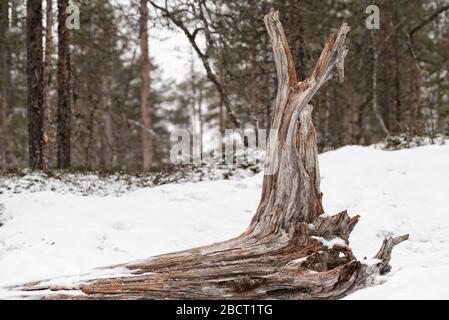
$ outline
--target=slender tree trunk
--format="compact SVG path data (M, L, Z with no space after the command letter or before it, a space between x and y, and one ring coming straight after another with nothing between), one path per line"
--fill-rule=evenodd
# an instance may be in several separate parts
M70 44L70 32L66 26L66 22L68 15L66 11L68 6L68 0L57 0L58 8L58 99L57 122L57 162L58 168L69 168L71 164L71 82Z
M191 49L190 56L190 88L191 94L190 99L192 115L192 131L191 133L193 137L192 153L194 161L201 161L202 155L201 151L201 147L198 143L199 139L198 129L198 125L199 119L197 109L197 93L196 89L197 83L194 64L193 52Z
M11 89L9 81L9 74L10 74L8 61L9 49L8 41L9 35L9 15L8 0L0 0L0 132L2 132L3 126L7 121L7 115L9 107L8 104L8 98ZM3 146L0 150L0 168L3 168L6 164L6 151Z
M101 145L102 155L100 159L101 163L102 170L112 170L115 166L115 154L113 146L113 131L112 116L110 113L110 109L108 105L104 111L103 118L104 123L103 128L103 133L101 141Z
M373 54L373 62L372 85L372 104L373 112L385 136L390 136L390 133L379 110L378 105L378 92L377 86L378 78L379 62L378 64L379 56L376 36L374 32L375 31L371 31L371 35Z
M9 25L8 0L1 0L0 3L0 126L3 125L6 120L7 107L7 97L9 88L7 86L7 66L8 38L7 40L8 34Z
M222 136L223 137L225 133L225 121L224 104L223 99L220 98L219 105L219 113L218 118L219 116L219 129ZM220 65L220 75L219 75L221 84L222 83L224 83L225 79L224 73L225 73L223 65L224 63L222 60L222 62ZM223 55L223 53L220 54Z
M224 110L224 108L223 103L224 102L220 101L219 106L219 129L222 136L224 136L225 130Z
M203 137L204 129L203 112L202 108L203 100L203 89L201 88L199 89L198 100L198 110L199 130L199 144L200 142L199 150L202 157L203 151Z
M50 159L49 150L49 134L51 114L51 68L52 64L51 61L53 50L53 0L46 0L46 22L45 45L44 75L44 91L43 95L44 103L44 116L43 129L44 133L43 146L43 155L44 167L46 170L49 166Z
M422 101L421 96L422 72L418 61L415 62L415 67L413 71L411 86L412 98L412 122L410 126L413 131L413 135L420 136L423 132L422 106L421 105Z
M43 34L42 19L42 0L27 0L27 71L28 91L27 95L28 115L29 152L29 164L32 169L43 169L43 148L44 142L43 121L44 117L43 110L43 57L42 38Z
M140 99L141 119L143 127L141 132L142 138L143 168L145 170L149 170L153 161L153 136L148 132L152 132L152 121L149 101L150 97L150 78L149 74L150 70L149 60L148 29L148 21L149 15L147 1L145 0L140 0L140 40L141 56L140 61L141 95Z
M320 216L323 212L315 130L311 119L312 107L309 103L318 90L337 73L343 81L343 66L347 50L344 43L349 27L344 23L337 34L330 37L311 76L302 82L297 81L295 67L277 12L272 12L264 18L271 37L278 76L278 87L273 126L277 134L270 134L260 204L248 229L236 238L207 246L155 257L110 268L111 276L97 279L91 276L77 283L64 286L51 285L52 282L38 282L12 289L22 291L32 290L35 299L41 289L45 298L78 299L334 299L342 297L368 284L373 276L390 271L391 251L395 245L407 239L408 235L386 239L371 264L362 263L355 258L349 246L349 235L360 217L349 217L345 211L333 216ZM66 294L65 290L70 290L74 285L80 288L80 295Z
M259 136L258 135L260 127L259 124L259 103L258 94L257 75L256 54L256 50L255 45L252 49L251 58L251 81L252 81L250 89L250 93L252 109L253 118L254 124L254 128L256 140L256 145L258 145L258 140Z
M111 81L107 76L102 79L102 102L104 106L103 117L103 131L102 148L103 152L102 159L102 165L103 169L112 170L115 166L115 162L116 156L114 144L114 131L112 114L111 109L111 99L110 95Z
M304 34L303 7L304 5L302 0L287 0L285 5L287 13L285 14L287 22L286 30L289 35L288 37L291 44L291 48L292 54L295 64L296 71L299 79L304 79L307 77L306 68L306 50Z
M394 50L394 65L395 63L394 81L395 97L394 95L395 115L395 123L393 127L393 132L398 135L401 131L402 114L401 105L401 62L399 40L399 33L397 30L393 30L394 34L393 36L392 43ZM394 1L393 6L393 25L396 26L399 24L399 7L398 1Z
M380 110L382 118L389 133L391 133L391 92L393 87L392 78L394 67L392 64L392 42L389 38L392 31L391 26L391 20L390 16L393 9L392 7L393 3L391 1L381 2L380 10L384 13L381 20L381 28L378 33L380 34L379 59L382 62L379 67L380 75L381 92L380 103Z
M270 83L272 76L268 71L264 77L264 88L265 86L264 103L265 110L264 113L264 119L265 129L267 130L271 129L272 115L272 103L273 99L272 98L274 90L271 88ZM266 50L263 50L264 54L264 65L267 66L269 65L269 54L270 40L268 34L265 34L263 41L264 41L264 47L266 47Z
M260 94L259 89L260 85L258 83L259 78L258 71L258 43L259 39L254 39L254 35L249 35L252 39L251 43L249 43L250 54L249 65L250 82L249 87L249 105L251 108L250 117L249 121L253 123L256 145L259 145L260 114L259 107L261 100L259 94ZM256 1L250 1L249 3L248 10L251 12L257 12L258 8L256 7L258 6ZM243 144L247 143L246 138Z

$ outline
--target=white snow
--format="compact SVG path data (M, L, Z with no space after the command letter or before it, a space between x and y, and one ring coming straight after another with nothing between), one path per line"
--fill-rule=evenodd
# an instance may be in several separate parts
M260 156L254 155L254 159L250 159L250 162L242 163L238 166L233 165L221 164L218 166L211 164L204 164L201 166L188 166L180 167L175 171L170 171L166 172L162 171L139 174L125 173L127 172L106 174L101 172L75 173L70 173L62 171L49 173L41 172L31 172L27 170L12 174L0 174L0 196L6 196L47 191L53 191L59 194L68 194L84 196L120 196L126 193L139 189L174 183L181 183L205 181L222 180L226 179L233 180L241 180L242 178L254 176L255 172L260 172L262 168Z
M383 238L392 234L399 235L410 233L410 239L394 248L391 264L393 269L385 278L385 284L359 291L351 295L349 299L449 299L449 289L449 211L449 145L429 146L390 152L378 150L371 147L346 147L336 151L323 154L320 158L323 178L322 183L322 190L324 194L324 204L327 212L337 212L347 209L351 215L359 214L361 219L351 235L350 244L359 260L365 257L371 258L378 250Z
M312 236L311 238L323 243L321 244L329 249L331 249L335 246L345 247L347 246L344 240L338 237L335 238L331 240L327 240L322 237Z
M307 260L307 257L302 257L304 258L299 258L291 261L287 264L289 265L294 265L301 264Z
M222 181L165 185L160 187L143 189L129 193L121 197L110 196L106 197L94 196L89 197L51 192L26 193L2 198L7 210L1 218L4 224L0 229L0 287L21 282L58 276L82 274L94 267L118 263L205 244L238 235L249 221L257 204L259 189L259 176L239 181Z
M144 188L128 192L120 196L85 196L54 191L13 193L0 195L0 201L6 208L0 211L0 256L0 287L31 281L65 276L78 277L97 267L129 261L167 252L215 242L236 236L246 228L258 204L262 180L261 174L240 180L226 180L166 185L152 188ZM359 214L361 218L350 239L350 245L359 259L366 257L368 265L386 236L410 233L410 239L395 248L392 261L392 272L378 279L381 285L359 291L351 295L348 299L449 299L449 170L449 146L443 145L395 151L384 151L371 147L350 146L320 155L320 165L326 213L337 213L347 208L351 215ZM1 290L0 298L8 298L8 292Z

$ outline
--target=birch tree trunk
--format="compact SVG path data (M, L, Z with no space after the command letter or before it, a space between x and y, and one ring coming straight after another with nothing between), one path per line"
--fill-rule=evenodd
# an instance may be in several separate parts
M71 285L58 286L55 281L50 283L45 281L29 284L16 288L26 297L28 291L34 291L32 298L42 290L42 297L54 299L262 299L333 299L340 298L370 283L371 276L388 272L393 247L408 238L408 235L386 239L370 264L357 261L349 246L349 236L360 216L350 217L345 211L332 216L323 216L315 130L311 119L312 107L309 103L321 86L337 75L343 80L344 74L344 59L346 55L345 38L350 29L346 24L342 25L337 34L330 36L312 74L304 81L298 82L292 57L277 12L272 12L265 17L265 23L271 38L277 71L278 81L276 105L272 127L278 131L269 137L264 181L260 204L247 230L238 237L219 243L180 252L162 255L139 261L107 268L113 275L96 279L88 276ZM74 287L80 290L68 294ZM50 288L54 294L44 293Z

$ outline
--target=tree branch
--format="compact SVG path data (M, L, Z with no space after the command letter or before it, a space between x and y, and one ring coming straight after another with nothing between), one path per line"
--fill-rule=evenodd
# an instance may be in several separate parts
M409 32L409 35L412 37L417 32L435 19L442 13L448 10L449 10L449 4L444 6L443 6L438 9L434 12L428 16L422 21L414 26Z
M237 115L233 109L227 93L225 89L224 85L213 71L207 53L203 53L199 47L196 41L196 36L199 31L197 27L192 34L187 27L184 22L179 19L167 8L167 3L164 8L160 6L153 1L149 0L150 4L155 8L163 12L170 21L183 31L192 47L198 55L206 72L207 78L213 83L216 88L219 95L229 115L232 122L237 128L242 127ZM207 42L209 46L212 45L209 39ZM207 24L202 28L200 29L205 29L207 26ZM209 31L204 30L205 34Z

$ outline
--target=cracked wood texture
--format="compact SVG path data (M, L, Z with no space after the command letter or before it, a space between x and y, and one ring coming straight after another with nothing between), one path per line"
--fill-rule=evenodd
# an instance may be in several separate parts
M351 217L345 212L330 216L323 214L315 130L312 121L310 100L324 83L336 76L342 81L344 76L344 60L346 55L345 38L350 29L344 22L336 34L330 36L311 76L303 81L298 82L293 61L278 13L273 11L265 17L265 23L271 39L278 77L277 95L273 125L277 132L269 137L262 194L258 209L248 228L242 235L230 240L190 250L157 256L141 261L104 268L112 275L99 277L85 276L71 284L58 285L58 281L43 281L27 284L9 289L26 298L67 299L337 299L370 284L375 275L388 272L393 247L408 238L408 235L385 239L378 253L369 262L357 261L349 246L349 236L360 216Z

